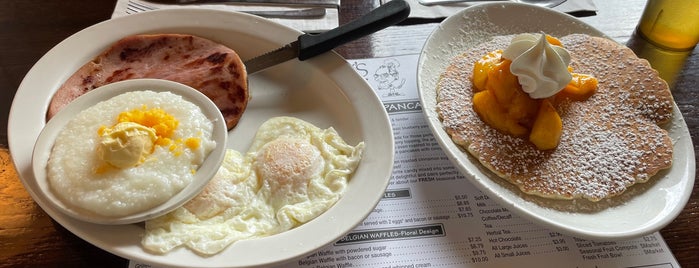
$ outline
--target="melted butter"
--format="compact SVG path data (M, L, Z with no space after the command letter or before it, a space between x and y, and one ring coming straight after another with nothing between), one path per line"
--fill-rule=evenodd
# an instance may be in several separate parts
M121 122L110 128L106 128L100 129L100 142L97 150L99 158L112 166L119 168L126 168L131 167L143 162L147 156L151 153L157 139L156 131L152 128L144 126L140 124L132 122Z
M163 110L158 108L149 109L145 106L140 109L136 109L120 113L117 117L117 124L110 128L103 127L98 130L100 137L100 142L97 149L98 157L106 163L114 167L123 169L135 166L145 161L146 157L153 152L153 148L157 145L175 147L170 150L176 155L181 155L181 150L179 144L173 144L171 138L179 123L174 117ZM195 141L186 145L190 148L195 149L199 147L197 142ZM103 171L97 170L98 173Z

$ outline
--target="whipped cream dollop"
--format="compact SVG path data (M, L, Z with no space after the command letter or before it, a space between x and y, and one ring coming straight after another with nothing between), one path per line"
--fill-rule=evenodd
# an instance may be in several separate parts
M512 61L510 68L511 73L517 76L524 92L528 93L530 97L535 99L546 98L554 95L560 91L572 80L572 76L567 68L570 62L570 55L563 47L552 45L546 40L546 35L542 33L538 35L526 33L515 36L508 48L504 50L503 57Z
M107 128L101 136L97 150L99 158L113 166L119 168L126 168L134 166L142 162L152 150L157 137L155 129L131 122L122 122L117 124L112 128Z

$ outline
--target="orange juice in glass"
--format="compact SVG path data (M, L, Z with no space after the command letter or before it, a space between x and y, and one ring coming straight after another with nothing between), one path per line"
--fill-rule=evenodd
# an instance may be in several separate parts
M639 34L648 41L662 48L674 50L691 50L699 41L699 0L648 0L637 29Z

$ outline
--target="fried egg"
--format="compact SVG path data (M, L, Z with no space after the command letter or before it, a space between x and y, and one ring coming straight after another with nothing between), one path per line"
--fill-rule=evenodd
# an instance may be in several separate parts
M150 252L165 253L183 245L199 254L210 255L218 253L236 241L268 236L289 230L315 218L330 208L343 194L353 173L359 164L364 148L363 141L354 146L346 143L333 128L321 129L303 120L291 117L274 117L262 124L258 130L247 153L243 154L229 149L221 167L214 178L200 194L180 208L168 214L146 222L146 232L142 241L143 247Z

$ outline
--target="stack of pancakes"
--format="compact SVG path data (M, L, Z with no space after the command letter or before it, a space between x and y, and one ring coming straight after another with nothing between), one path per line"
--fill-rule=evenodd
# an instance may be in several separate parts
M514 36L499 36L488 42L473 47L453 60L440 78L437 85L437 111L445 129L453 141L464 148L495 174L515 185L526 193L554 199L585 199L597 201L618 195L634 184L646 182L659 171L668 168L672 165L673 144L667 132L661 126L671 121L674 102L668 85L646 61L637 57L631 50L611 40L580 34L575 34L559 38L572 57L571 66L574 72L592 75L599 80L597 92L586 101L565 101L555 105L563 123L562 136L558 148L541 152L525 137L515 137L498 131L483 122L474 111L472 106L473 88L471 81L474 63L489 52L507 47Z

